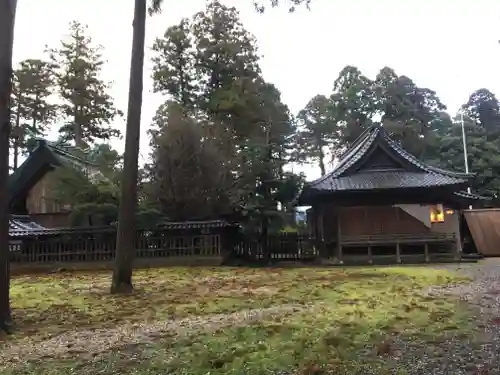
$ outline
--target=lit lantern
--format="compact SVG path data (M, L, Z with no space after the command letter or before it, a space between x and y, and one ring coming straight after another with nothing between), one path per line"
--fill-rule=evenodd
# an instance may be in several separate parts
M431 223L439 223L444 222L444 212L442 204L438 204L438 205L430 207L430 219Z

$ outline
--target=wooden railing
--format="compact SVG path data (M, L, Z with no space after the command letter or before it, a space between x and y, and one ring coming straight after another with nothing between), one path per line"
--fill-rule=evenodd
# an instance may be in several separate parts
M249 261L258 261L265 260L267 256L271 261L304 261L311 260L319 256L319 247L314 238L307 234L299 233L279 233L275 234L270 234L266 239L262 239L259 234L243 236L236 242L233 252L234 256L241 259Z
M404 244L446 243L456 241L456 237L454 233L437 233L431 232L433 233L413 234L415 233L399 234L380 234L358 235L341 236L341 244L344 246L367 245L381 245Z
M348 255L338 251L337 243L320 240L303 233L289 233L271 234L264 239L258 233L243 235L234 227L202 228L177 226L170 228L157 228L146 230L142 229L137 231L135 250L136 258L156 264L160 258L174 260L181 258L191 260L198 257L226 260L232 258L248 261L309 261L321 258L328 259ZM72 262L109 262L114 258L116 243L116 227L84 229L69 229L11 236L10 251L12 263L20 265L38 263L48 264ZM425 234L382 234L347 236L342 236L340 246L351 247L365 247L367 256L372 257L371 247L391 247L398 244L405 245L415 245L427 249L421 253L427 258L433 247L452 246L456 238L454 234L444 233L429 233ZM404 256L403 245L400 252L395 250L394 254Z
M10 234L10 251L12 264L35 263L90 262L110 261L114 258L116 245L116 227L104 227L102 228L83 228L52 230ZM141 259L167 258L178 257L220 257L225 249L225 242L230 232L221 227L170 226L166 228L137 229L135 248L135 257Z

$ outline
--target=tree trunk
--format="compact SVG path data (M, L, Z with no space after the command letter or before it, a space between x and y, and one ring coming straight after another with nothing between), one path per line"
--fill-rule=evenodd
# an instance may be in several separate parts
M13 171L17 170L18 166L19 148L21 134L20 127L20 117L21 119L20 111L20 107L18 103L16 117L15 130L13 131L14 135L13 139L14 145L13 154L14 152L13 159Z
M19 151L19 140L17 137L14 139L13 156L13 171L15 171L18 169Z
M9 212L8 189L9 163L10 110L10 99L12 87L12 56L14 36L14 27L15 13L17 2L16 0L0 0L0 329L8 332L11 325L11 317L9 293L10 289L9 248Z
M83 133L81 124L79 122L79 117L80 119L79 113L79 109L77 106L75 109L74 125L73 123L74 132L74 136L75 146L81 148L83 148Z
M145 42L146 0L135 0L131 65L130 73L128 107L124 159L124 166L121 184L121 195L119 211L117 239L115 261L112 280L111 293L129 292L133 289L132 280L132 271L136 240L135 218L137 202L137 189L139 148L143 82L144 50Z
M319 151L319 165L321 172L321 176L324 176L326 173L324 160L325 156L322 146L321 148L320 146Z

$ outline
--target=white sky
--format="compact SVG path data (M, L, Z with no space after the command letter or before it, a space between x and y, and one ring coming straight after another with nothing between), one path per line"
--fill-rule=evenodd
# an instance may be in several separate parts
M265 78L280 88L284 100L295 113L303 107L311 97L319 93L328 94L340 70L347 64L355 65L371 79L383 66L391 66L399 74L407 75L419 85L434 89L453 114L475 89L485 87L500 95L500 0L455 1L445 0L312 0L311 11L303 10L289 15L284 7L270 11L263 15L255 14L251 0L227 0L221 2L238 7L244 26L256 36L263 57L261 64ZM18 0L14 53L14 62L42 56L45 45L55 46L67 32L69 21L76 20L89 26L89 32L95 42L104 46L104 57L108 62L103 77L114 82L111 92L119 108L126 112L132 30L133 0ZM150 78L150 48L155 37L162 35L168 27L204 8L204 0L165 0L163 13L148 20L146 42L147 47L146 58L141 147L142 161L148 156L148 141L146 133L157 106L162 102L162 98L152 94L152 82ZM315 168L305 168L308 178L316 178L320 172ZM115 125L124 131L125 120L121 119ZM116 141L113 145L121 151L124 141Z

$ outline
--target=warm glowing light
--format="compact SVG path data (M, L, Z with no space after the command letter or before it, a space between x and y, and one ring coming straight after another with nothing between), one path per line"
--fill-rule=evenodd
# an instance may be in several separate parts
M444 212L443 207L440 203L439 205L433 206L430 207L430 219L431 223L439 223L444 222Z
M451 215L455 213L454 212L452 209L447 209L446 212L447 215Z

